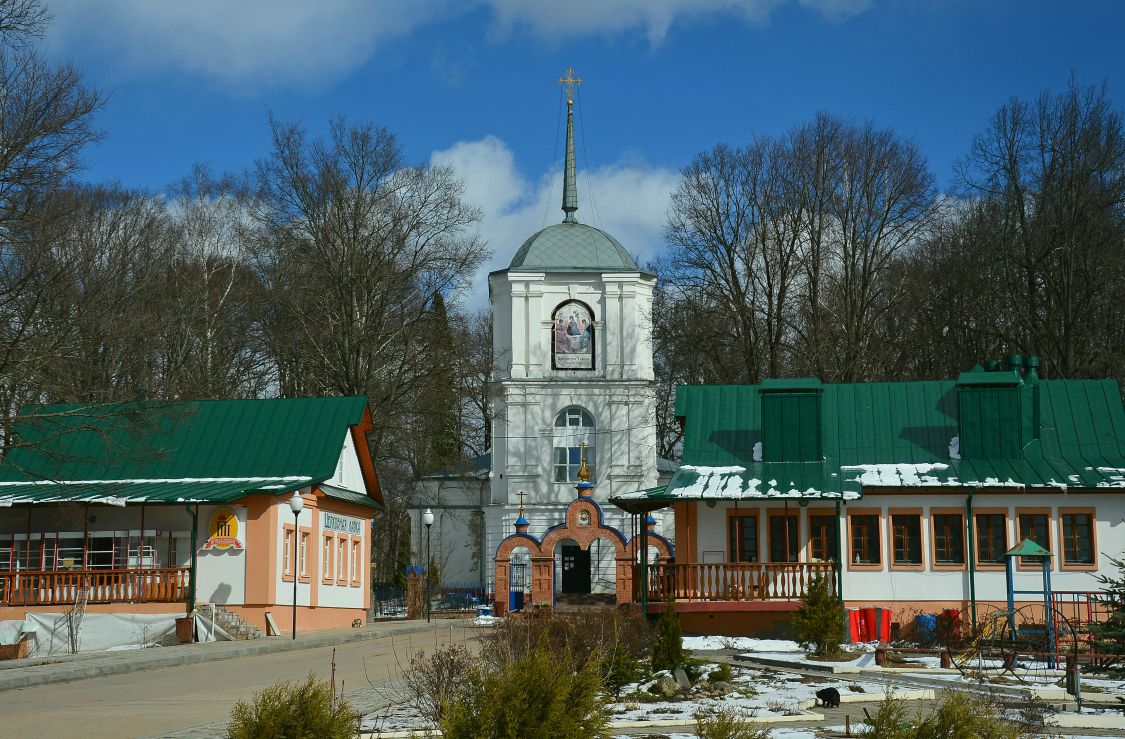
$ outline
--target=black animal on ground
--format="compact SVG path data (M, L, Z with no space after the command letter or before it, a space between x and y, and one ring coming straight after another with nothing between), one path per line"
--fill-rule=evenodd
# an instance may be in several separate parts
M818 700L822 703L824 707L833 708L839 708L841 701L840 694L838 689L829 687L817 691L815 695Z

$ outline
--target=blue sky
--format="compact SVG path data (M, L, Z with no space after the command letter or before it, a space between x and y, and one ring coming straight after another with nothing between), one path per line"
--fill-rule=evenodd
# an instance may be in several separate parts
M642 258L660 252L660 226L677 170L696 153L720 142L743 144L756 133L778 133L824 110L892 128L917 142L943 187L951 183L953 165L1004 99L1063 88L1072 70L1083 83L1107 82L1113 99L1125 102L1125 2L1105 0L1078 2L955 0L554 0L198 0L187 2L144 0L46 0L57 19L46 41L51 55L75 62L110 99L99 118L106 140L87 152L87 179L158 190L184 175L196 161L220 170L242 171L268 150L267 110L320 132L331 115L374 121L395 131L410 161L450 163L466 178L467 194L485 213L480 230L497 254L486 269L506 261L527 234L557 219L560 95L555 79L571 64L581 76L580 219L606 228Z

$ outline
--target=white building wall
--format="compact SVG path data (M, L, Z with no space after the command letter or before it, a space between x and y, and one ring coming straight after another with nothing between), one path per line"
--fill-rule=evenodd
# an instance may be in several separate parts
M201 506L199 510L199 529L197 561L197 602L224 605L241 605L245 603L246 561L246 525L247 515L245 507L236 505L224 506ZM229 508L235 515L238 522L238 538L243 545L242 549L229 548L225 550L214 549L206 550L201 549L209 536L208 528L212 514L220 508Z

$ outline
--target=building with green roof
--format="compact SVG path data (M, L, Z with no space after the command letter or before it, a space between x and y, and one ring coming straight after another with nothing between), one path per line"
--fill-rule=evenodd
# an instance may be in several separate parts
M649 601L659 605L669 594L685 600L681 611L740 613L759 627L773 622L761 612L794 609L810 577L827 576L846 605L889 607L901 621L911 612L934 613L951 608L973 616L1002 602L1005 591L1003 553L1026 538L1052 551L1054 589L1083 595L1100 590L1095 576L1113 572L1109 559L1125 551L1125 417L1118 383L1113 380L1047 380L1037 377L1037 359L1015 357L961 374L956 380L830 384L812 380L771 380L747 386L682 386L677 390L676 414L684 425L683 463L667 485L615 496L611 502L637 513L671 506L676 518L677 563L653 568ZM1020 569L1016 577L1035 581L1040 572ZM726 616L725 628L737 628L738 616Z
M165 613L213 604L226 610L230 619L262 631L272 630L266 614L289 627L295 575L298 614L310 629L349 625L366 614L369 600L371 520L383 502L366 435L372 424L365 397L329 397L41 406L23 411L0 463L0 621L43 609L57 611L82 603L85 613Z

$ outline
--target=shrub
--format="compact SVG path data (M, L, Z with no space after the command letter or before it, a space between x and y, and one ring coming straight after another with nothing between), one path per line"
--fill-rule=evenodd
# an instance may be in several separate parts
M1118 569L1118 577L1114 578L1107 575L1098 575L1097 579L1103 587L1103 599L1108 612L1108 618L1100 623L1090 626L1095 639L1095 647L1098 652L1107 656L1109 666L1102 669L1109 675L1116 678L1125 678L1125 561L1111 558L1110 562Z
M538 646L525 655L499 667L480 666L466 674L464 687L444 711L440 726L446 739L522 739L526 737L540 737L544 739L601 739L608 736L608 714L598 695L601 688L600 663L594 659L576 671L561 669L554 653L546 646Z
M868 726L863 730L862 736L870 736L876 739L912 739L915 735L913 729L913 720L908 717L905 701L894 696L893 692L888 691L875 714L868 719Z
M721 662L716 669L712 670L708 676L708 680L711 682L730 682L732 678L732 670L730 664L725 662Z
M638 681L642 676L642 671L637 659L622 649L618 649L603 659L603 668L602 683L604 688L616 697L620 697L621 689L627 684Z
M832 592L827 579L822 577L816 577L810 584L801 601L801 607L794 617L794 626L801 645L806 648L812 648L817 656L833 656L839 652L845 614L844 608Z
M695 715L696 735L701 739L769 739L771 732L767 725L755 724L747 720L745 716L729 708L720 708L717 712L708 715L700 714Z
M617 609L603 609L578 613L560 613L547 611L534 617L512 617L498 623L482 641L481 655L493 667L500 667L512 661L526 656L539 647L547 648L558 660L574 669L579 669L592 660L614 660L618 654L627 655L634 661L646 657L650 649L651 631L647 623L636 609L625 607Z
M440 722L444 706L454 699L474 661L467 648L460 644L451 644L440 648L428 657L422 650L415 654L403 675L404 690L402 695L421 715L436 724Z
M673 670L683 662L682 631L680 620L672 599L669 599L663 612L657 622L653 639L651 663L654 670Z
M889 693L884 699L863 735L883 739L1018 739L1037 735L1036 729L1011 720L992 697L971 693L948 691L941 695L938 703L928 715L912 718L908 716L905 702Z
M280 736L289 739L353 739L358 733L358 717L343 698L336 699L329 683L310 674L303 683L280 682L258 693L249 704L239 701L234 708L227 732L228 739L275 739Z

